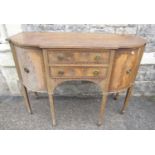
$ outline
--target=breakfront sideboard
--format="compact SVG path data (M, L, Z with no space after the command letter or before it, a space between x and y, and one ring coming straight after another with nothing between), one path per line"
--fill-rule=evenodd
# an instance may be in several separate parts
M115 98L117 98L119 92L125 90L127 91L124 103L120 113L123 113L127 105L129 100L140 63L143 53L146 42L145 40L139 37L130 35L118 35L112 34L90 33L65 33L57 32L59 33L45 32L24 32L11 37L7 39L9 41L12 51L17 71L21 85L21 91L24 97L25 103L28 111L32 113L30 102L28 96L28 90L36 92L45 91L48 93L49 99L52 118L52 124L56 125L55 111L53 98L53 94L56 87L60 84L65 81L74 80L86 80L98 84L103 93L102 98L102 102L99 110L99 114L98 125L102 125L104 113L108 93L114 93L116 94Z

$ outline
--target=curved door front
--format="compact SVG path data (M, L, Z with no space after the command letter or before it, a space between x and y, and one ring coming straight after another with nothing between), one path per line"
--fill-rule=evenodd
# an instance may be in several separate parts
M112 72L111 78L110 82L109 91L113 92L114 91L119 91L128 88L134 81L136 75L138 64L139 66L140 53L139 55L139 48L135 49L122 49L116 50ZM142 51L140 51L140 52L144 52Z

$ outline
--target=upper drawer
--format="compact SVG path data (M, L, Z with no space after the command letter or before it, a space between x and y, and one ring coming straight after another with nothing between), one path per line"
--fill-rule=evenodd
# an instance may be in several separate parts
M107 50L69 50L71 49L67 50L65 49L63 50L48 50L48 58L49 64L58 64L62 63L66 64L71 63L75 64L76 63L90 63L107 64L109 62L109 58L110 52Z

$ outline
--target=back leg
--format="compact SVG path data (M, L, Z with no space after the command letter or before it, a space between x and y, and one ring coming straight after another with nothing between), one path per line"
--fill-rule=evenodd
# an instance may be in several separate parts
M119 93L115 93L113 97L114 100L117 100L119 96Z

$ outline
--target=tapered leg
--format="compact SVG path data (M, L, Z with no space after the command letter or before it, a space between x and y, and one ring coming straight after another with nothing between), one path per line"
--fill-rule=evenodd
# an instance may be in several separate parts
M104 114L107 100L107 95L103 95L102 97L102 101L99 114L98 126L101 126L103 124Z
M52 125L55 126L56 124L55 113L54 102L53 95L50 94L50 93L48 94L49 98L50 106L52 118Z
M119 93L118 93L114 94L114 95L113 99L116 100L118 99L119 95Z
M128 104L128 102L132 92L132 88L134 87L129 87L131 88L128 88L125 99L123 106L120 112L122 115L124 113L126 108Z
M22 94L24 98L25 103L27 110L31 115L32 113L32 111L29 99L27 89L23 84L21 84L21 88Z

